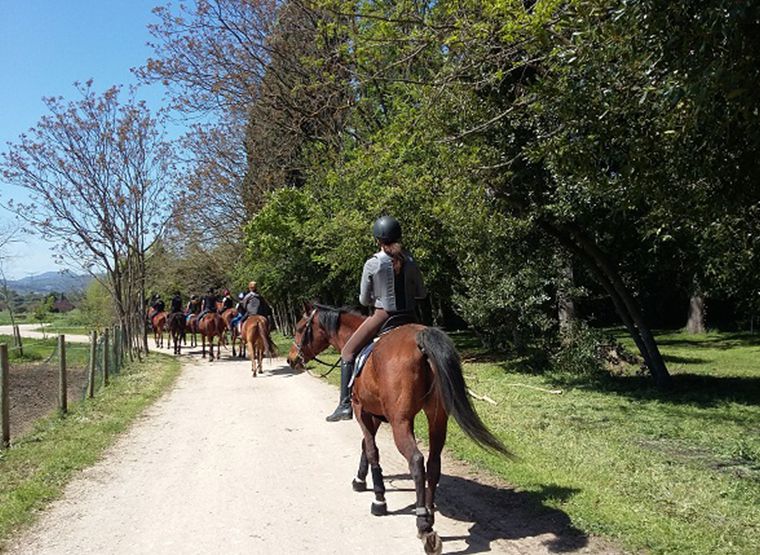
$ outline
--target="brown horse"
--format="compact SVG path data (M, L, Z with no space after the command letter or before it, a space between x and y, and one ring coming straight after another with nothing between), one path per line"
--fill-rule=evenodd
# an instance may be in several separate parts
M205 348L207 338L209 343L209 352L210 360L214 361L214 337L218 337L217 350L217 354L216 358L220 358L220 352L221 346L225 341L225 327L220 315L215 312L209 312L198 322L197 327L202 339L202 357L205 358L206 352Z
M151 324L153 331L155 344L157 348L163 347L163 333L166 328L167 318L167 313L163 311L156 314L151 320Z
M190 333L190 347L197 347L197 339L196 335L198 332L197 320L198 314L191 314L186 316L185 328L185 332L183 335L183 340L186 339L186 335L189 330Z
M276 348L269 338L269 325L266 317L258 315L251 315L244 321L242 329L241 336L248 349L251 362L252 377L256 377L257 373L263 372L263 359L267 352L270 357L277 356Z
M221 313L221 317L224 323L226 330L230 332L232 348L233 357L237 356L235 345L238 338L237 327L231 328L231 322L233 318L237 315L237 310L233 308L230 308L225 310ZM242 344L242 338L241 341Z
M367 471L371 468L375 498L370 511L377 516L387 514L384 483L375 436L381 421L390 423L397 448L407 460L416 491L415 511L418 534L427 553L441 554L442 543L437 533L433 531L435 494L441 471L441 454L446 438L448 415L452 416L466 434L482 447L510 456L506 448L484 425L470 403L462 374L460 358L448 336L439 329L415 324L409 324L396 328L380 337L362 371L353 384L352 406L363 434L362 451L357 475L352 484L355 491L365 491ZM330 345L339 351L365 318L361 315L327 306L315 305L309 308L297 325L294 343L287 359L292 368L310 361ZM426 470L423 456L417 446L414 431L414 418L422 409L428 420L430 450Z

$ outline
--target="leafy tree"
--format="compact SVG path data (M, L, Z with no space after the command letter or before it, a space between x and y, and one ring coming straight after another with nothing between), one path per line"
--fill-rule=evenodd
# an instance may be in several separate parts
M32 202L18 203L9 198L7 205L44 238L55 240L60 255L89 272L111 292L120 321L130 338L137 339L142 329L142 346L147 351L147 336L144 327L145 302L146 254L151 244L160 234L168 214L168 194L171 190L174 156L171 146L162 137L160 116L154 116L144 103L131 98L122 103L119 88L113 87L100 94L94 92L91 81L77 86L82 99L68 103L61 98L46 98L49 111L28 134L23 135L3 153L0 168L4 179L27 190Z

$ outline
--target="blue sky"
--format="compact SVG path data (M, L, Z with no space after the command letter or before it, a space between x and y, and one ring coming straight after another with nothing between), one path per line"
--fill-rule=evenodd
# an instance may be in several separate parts
M6 151L6 142L15 142L19 134L34 126L45 111L42 96L59 96L72 100L78 97L72 83L93 78L96 90L103 90L114 84L135 84L130 68L143 64L151 52L145 43L151 39L145 25L156 20L150 9L164 1L160 0L0 0L0 151ZM26 237L11 249L12 258L6 261L5 268L9 278L19 278L32 273L61 269L52 259L48 245L37 237ZM158 87L143 89L139 95L156 109L161 105L163 91ZM23 192L0 180L1 197L23 198ZM15 219L12 215L0 207L0 227Z

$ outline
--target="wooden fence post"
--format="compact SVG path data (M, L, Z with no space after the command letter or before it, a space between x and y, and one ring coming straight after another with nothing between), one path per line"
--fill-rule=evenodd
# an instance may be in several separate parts
M110 360L109 345L109 330L107 327L104 331L103 342L104 340L103 351L103 362L104 382L104 386L109 385L109 364Z
M0 344L0 425L1 433L0 448L7 448L10 444L9 399L9 369L8 348L7 344Z
M93 330L90 334L91 341L90 350L90 355L88 373L88 398L94 398L97 357L97 331Z
M58 337L59 365L59 409L61 414L64 415L67 413L67 386L66 363L66 356L65 335L61 334Z

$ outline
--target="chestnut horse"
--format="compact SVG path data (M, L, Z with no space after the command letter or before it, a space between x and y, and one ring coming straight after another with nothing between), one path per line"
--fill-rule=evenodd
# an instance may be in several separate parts
M158 313L152 318L151 323L154 335L154 339L156 347L163 347L163 333L166 328L167 318L167 313L163 311Z
M183 335L183 340L186 339L186 335L189 330L191 336L190 343L190 347L197 347L197 339L196 335L198 332L197 320L198 314L193 313L186 316L185 325L185 332Z
M259 315L251 315L244 321L241 333L241 337L248 350L251 361L252 376L256 377L257 373L263 372L263 359L266 353L270 357L277 356L276 347L271 341L269 335L269 324L266 317Z
M441 554L442 542L433 528L435 494L441 472L441 454L446 438L448 415L452 416L466 434L480 446L511 457L502 443L484 425L470 403L462 374L460 358L450 338L439 329L415 324L408 324L396 328L380 337L362 371L354 382L351 397L353 409L363 434L362 451L357 475L352 484L355 491L365 491L368 466L371 470L375 498L370 511L377 516L387 514L384 483L375 436L381 421L390 423L397 448L407 460L416 491L415 511L418 534L427 553ZM365 318L359 314L322 305L312 305L297 324L294 343L289 352L288 361L293 369L313 359L330 345L339 351ZM423 456L417 446L414 431L414 417L422 409L426 414L429 431L429 453L426 471Z
M214 361L214 337L218 337L217 350L217 354L216 358L220 358L220 351L222 343L225 343L225 326L219 314L215 312L209 312L197 323L197 327L202 339L202 357L205 358L206 352L205 348L207 338L209 343L209 352L210 360Z
M232 320L237 314L237 310L234 308L230 308L225 310L221 313L221 317L224 323L226 330L230 332L232 348L233 357L237 356L235 345L238 338L237 327L231 329L230 326Z

